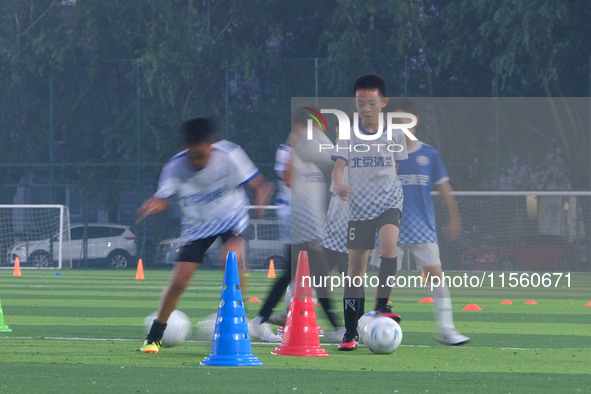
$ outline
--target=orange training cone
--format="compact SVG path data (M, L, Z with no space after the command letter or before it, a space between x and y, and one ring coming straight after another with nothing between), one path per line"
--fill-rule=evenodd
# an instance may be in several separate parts
M537 302L533 300L529 300L524 303L526 304L537 304Z
M512 301L508 300L505 300L501 301L501 304L513 304Z
M480 311L483 309L477 305L478 304L472 303L471 303L464 307L463 310L468 311Z
M300 251L298 258L298 263L296 273L297 279L290 304L289 310L282 338L282 344L270 353L277 355L303 356L316 357L328 357L328 353L320 346L318 326L314 309L314 302L312 298L312 290L310 286L310 273L308 256L306 251Z
M15 261L13 273L13 276L22 276L22 274L20 266L20 261L18 255L16 258L15 256Z
M248 299L247 302L262 302L262 300L260 298L256 297L252 297Z
M143 263L141 257L138 261L138 263L136 275L136 280L143 280L145 279L144 274Z
M422 299L418 302L421 303L434 303L434 302L433 298L429 297L427 297Z
M591 307L591 301L589 302L584 306L586 306Z
M276 278L275 270L274 266L274 262L272 258L270 261L269 268L267 276L267 278Z

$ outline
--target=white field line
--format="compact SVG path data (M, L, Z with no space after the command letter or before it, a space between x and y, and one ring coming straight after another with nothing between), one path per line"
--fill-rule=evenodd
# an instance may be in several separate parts
M534 350L539 351L547 351L564 350L568 351L575 350L583 350L580 348L529 348L507 347L498 347L462 346L430 345L407 345L401 344L400 347L419 348L439 348L462 349L488 349L509 350L530 351ZM141 342L141 339L123 338L93 338L71 337L46 337L0 336L0 339L31 339L54 340L85 341L116 341L125 342L136 341ZM277 346L281 344L278 342L251 342L251 344L258 345L270 345ZM211 343L211 341L201 340L187 340L184 342L195 343ZM339 345L336 343L319 343L323 346Z

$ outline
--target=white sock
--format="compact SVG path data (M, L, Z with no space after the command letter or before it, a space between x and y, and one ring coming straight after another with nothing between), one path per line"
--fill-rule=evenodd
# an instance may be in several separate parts
M453 316L450 293L448 288L443 282L441 286L433 287L433 290L429 292L434 301L433 308L437 325L441 331L447 331L455 328L453 320Z

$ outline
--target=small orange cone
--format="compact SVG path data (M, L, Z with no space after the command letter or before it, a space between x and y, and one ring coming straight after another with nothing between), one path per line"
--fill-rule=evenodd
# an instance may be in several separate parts
M260 298L256 297L251 297L251 298L246 301L248 302L262 302Z
M591 301L589 302L584 306L586 306L591 307Z
M501 301L501 304L513 304L512 301L508 300L505 300Z
M474 303L471 303L462 309L465 311L481 311L482 309L482 308L478 306L478 305Z
M138 263L136 275L136 280L143 280L145 279L144 274L143 263L141 257L138 261Z
M16 258L15 256L15 261L13 273L13 276L22 276L22 274L20 266L20 261L18 255Z
M267 278L276 278L275 270L274 266L274 262L272 258L270 261L269 268L267 276Z
M537 304L537 302L533 300L529 300L524 303L526 304Z
M426 297L419 301L419 303L434 303L434 302L433 298L429 297Z

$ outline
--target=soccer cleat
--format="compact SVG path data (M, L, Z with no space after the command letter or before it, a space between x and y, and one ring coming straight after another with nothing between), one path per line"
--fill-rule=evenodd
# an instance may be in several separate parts
M249 333L251 337L257 338L265 342L281 342L281 337L274 334L271 328L269 323L262 322L262 316L257 316L252 320L248 324L249 329Z
M470 341L470 338L461 334L455 329L451 329L443 331L435 334L435 339L440 342L446 344L454 346L458 346L466 343Z
M393 313L390 306L386 306L376 311L378 315L378 316L382 316L390 318L394 320L398 323L402 322L401 321L401 316L397 314Z
M347 332L346 332L343 337L342 341L343 342L338 345L338 350L341 351L352 351L357 349L358 341L358 337Z
M145 339L145 340L142 347L138 350L142 353L158 353L161 346L161 341L159 340L151 340Z

